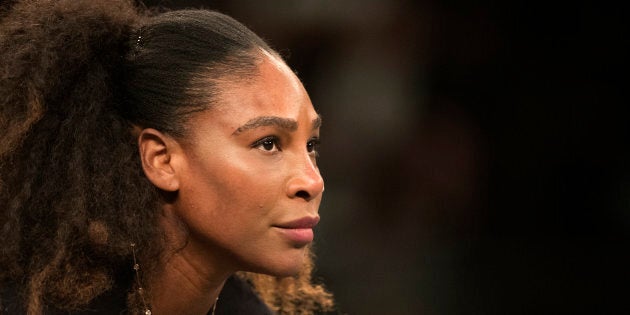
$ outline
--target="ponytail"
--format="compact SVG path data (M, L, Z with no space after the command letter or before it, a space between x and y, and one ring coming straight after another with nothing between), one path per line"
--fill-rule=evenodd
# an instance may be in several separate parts
M129 1L56 0L19 1L1 15L0 28L0 211L0 280L17 284L18 296L24 297L25 312L36 315L42 312L43 301L70 310L81 308L111 287L120 266L129 266L129 243L135 239L158 239L154 221L157 196L154 188L143 178L129 124L115 111L125 92L116 84L122 80L125 56L129 49L130 38L142 17ZM150 244L139 244L145 255L153 255Z
M66 115L73 112L73 106L80 106L79 110L91 109L95 106L104 105L111 91L111 77L122 61L130 33L139 16L126 1L91 2L87 6L85 1L48 1L24 1L16 3L0 23L0 57L2 62L0 76L1 88L0 108L2 116L2 130L8 131L9 137L2 140L0 153L10 151L29 129L32 124L38 121L45 112L50 112ZM80 95L86 89L91 90L89 95Z

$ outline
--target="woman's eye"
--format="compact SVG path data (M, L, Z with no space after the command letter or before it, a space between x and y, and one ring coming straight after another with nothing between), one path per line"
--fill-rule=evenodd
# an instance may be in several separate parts
M319 139L315 138L313 138L307 142L307 147L306 145L307 151L308 153L312 153L317 154L319 149L320 141Z
M269 152L273 152L280 151L280 148L278 144L278 139L275 137L266 137L257 141L253 144L252 145L253 148L257 148L264 151Z

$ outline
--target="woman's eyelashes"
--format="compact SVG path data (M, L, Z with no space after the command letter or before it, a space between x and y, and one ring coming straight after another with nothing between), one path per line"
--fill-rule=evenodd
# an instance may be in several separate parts
M251 147L258 149L267 153L272 153L279 152L283 150L282 146L281 146L279 137L275 136L267 136L260 139L251 144ZM306 146L306 151L311 155L317 157L319 154L320 139L317 137L313 137L307 141Z
M251 148L257 148L260 150L267 152L276 152L281 151L281 150L278 137L274 136L268 136L254 142L251 146L253 147Z
M308 153L314 155L315 157L319 156L319 153L320 139L316 137L312 137L307 143L306 148Z

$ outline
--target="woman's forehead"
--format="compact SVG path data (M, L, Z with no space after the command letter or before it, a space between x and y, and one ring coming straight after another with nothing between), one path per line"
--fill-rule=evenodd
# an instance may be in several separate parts
M252 121L292 121L300 124L311 125L312 121L319 120L319 115L315 111L308 95L299 79L282 60L268 53L264 57L257 70L257 74L246 80L221 81L219 89L220 92L216 101L206 113L201 113L191 122L197 126L209 124L229 129L233 132Z
M242 81L237 81L223 85L220 89L220 94L217 106L218 111L235 116L253 116L242 119L248 120L256 116L277 116L296 119L300 112L305 110L311 112L312 120L318 115L313 108L309 97L301 82L285 63L272 55L259 64L257 75L250 80Z

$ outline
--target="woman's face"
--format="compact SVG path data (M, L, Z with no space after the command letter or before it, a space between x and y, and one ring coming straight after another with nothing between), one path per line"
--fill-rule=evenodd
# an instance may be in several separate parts
M301 269L308 245L313 239L312 228L319 220L318 211L324 186L316 161L320 121L302 84L290 69L281 60L267 54L259 67L259 73L252 81L225 84L221 89L220 104L210 110L197 114L190 122L190 137L182 144L183 156L180 162L180 186L174 206L175 211L188 230L188 246L192 246L202 259L225 269L244 270L280 275L293 275Z

